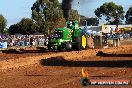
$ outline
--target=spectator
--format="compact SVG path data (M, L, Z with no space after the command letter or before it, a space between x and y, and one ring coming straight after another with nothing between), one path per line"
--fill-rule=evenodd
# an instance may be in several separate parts
M30 40L30 45L33 46L33 37L31 37Z
M44 45L46 45L46 38L44 38Z
M33 41L32 42L33 46L35 46L35 37L33 37Z
M26 39L25 43L26 41L26 46L30 45L29 44L29 35L26 35Z
M49 39L49 37L47 37L46 40L46 45L48 45Z
M11 46L14 46L15 41L13 40L15 39L11 39Z

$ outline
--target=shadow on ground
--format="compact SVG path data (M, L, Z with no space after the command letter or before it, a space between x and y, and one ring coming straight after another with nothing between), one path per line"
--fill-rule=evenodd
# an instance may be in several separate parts
M62 52L62 51L54 50L48 50L42 47L37 47L37 49L35 50L30 50L18 49L14 49L2 50L2 53L13 54L18 54L31 53L47 53L51 52L55 53ZM68 51L63 51L64 52L70 52Z
M46 66L59 66L74 67L129 67L127 68L132 67L132 60L125 60L111 61L70 61L66 60L61 56L56 56L58 57L53 57L46 59L41 59L40 61L41 65Z
M48 51L42 50L21 50L12 49L8 50L3 50L2 53L13 54L18 54L31 53L46 53Z
M101 51L98 51L96 54L96 56L107 57L132 57L132 54L108 54Z
M38 47L38 48L35 49L37 50L32 50L18 49L14 49L2 50L2 53L6 53L9 54L7 53L12 54L18 54L31 53L45 53L49 52L49 50L46 50L46 49L42 47ZM50 51L50 52L51 52L52 51Z

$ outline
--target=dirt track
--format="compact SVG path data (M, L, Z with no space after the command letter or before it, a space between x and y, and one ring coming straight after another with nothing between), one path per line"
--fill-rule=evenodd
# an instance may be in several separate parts
M130 43L129 45L125 45L121 47L117 48L101 49L92 49L80 51L64 52L45 54L47 53L35 53L17 54L0 54L0 58L3 59L0 63L0 71L1 69L0 76L0 88L81 88L80 82L81 76L81 70L83 67L89 70L89 77L92 79L128 79L132 82L132 46ZM94 86L90 86L87 88L132 88L132 84L129 85L125 86L122 86ZM107 54L100 54L104 56L96 56L97 51L102 51ZM4 59L6 58L7 60Z

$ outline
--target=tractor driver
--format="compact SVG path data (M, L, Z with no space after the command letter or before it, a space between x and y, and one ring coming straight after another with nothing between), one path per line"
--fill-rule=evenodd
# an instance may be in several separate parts
M69 27L73 26L72 25L72 21L70 21Z
M74 24L71 20L68 24L68 28L73 29L74 28Z

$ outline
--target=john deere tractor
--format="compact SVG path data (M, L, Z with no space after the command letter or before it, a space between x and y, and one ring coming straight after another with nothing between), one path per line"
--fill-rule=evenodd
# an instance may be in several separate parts
M53 49L60 50L79 50L86 49L87 47L87 38L82 32L82 30L78 27L78 23L77 21L73 21L71 20L67 22L66 25L68 25L64 28L59 28L55 29L55 31L51 38L49 40L48 45L48 49L50 49L55 50Z

